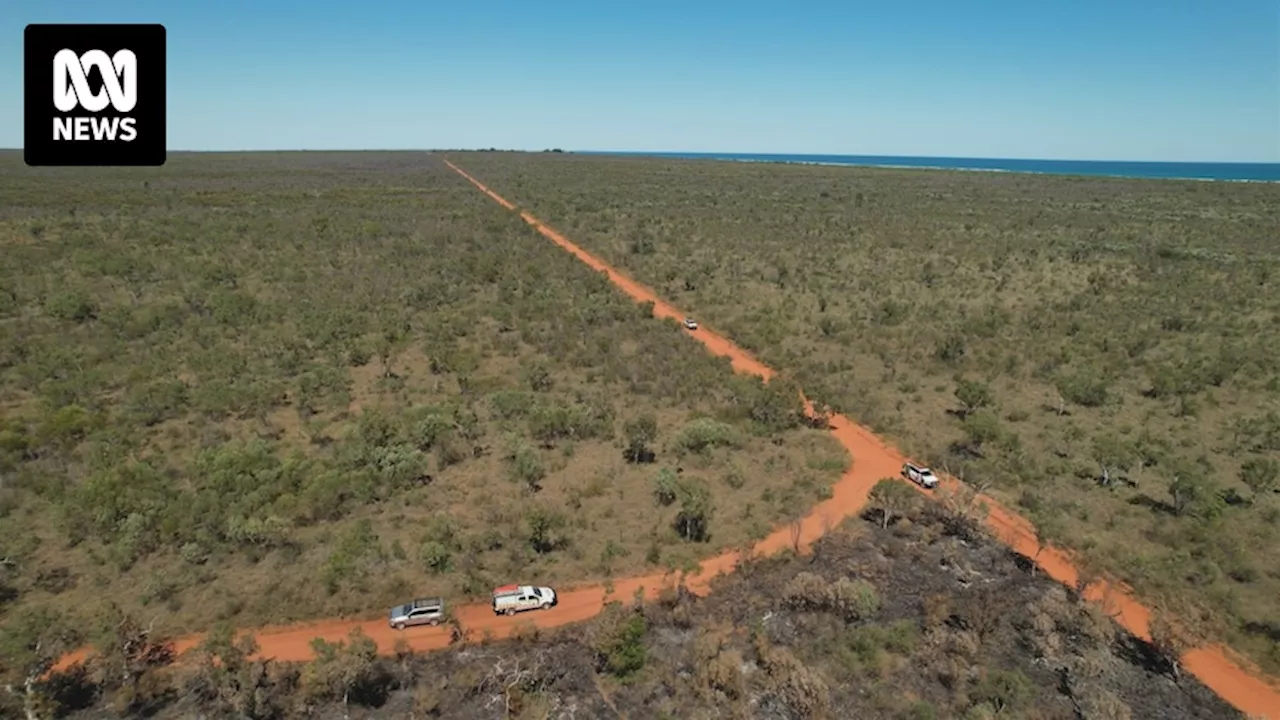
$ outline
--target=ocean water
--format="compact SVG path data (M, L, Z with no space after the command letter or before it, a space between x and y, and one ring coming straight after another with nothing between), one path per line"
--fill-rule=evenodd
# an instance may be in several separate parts
M579 154L640 156L688 159L710 159L757 162L774 162L903 168L917 168L1091 176L1258 182L1280 182L1280 163L1197 163L1051 160L843 155L810 155L726 153L636 152L593 152L575 151Z

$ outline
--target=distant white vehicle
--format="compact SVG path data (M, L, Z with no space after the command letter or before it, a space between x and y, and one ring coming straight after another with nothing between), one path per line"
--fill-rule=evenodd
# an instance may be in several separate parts
M495 614L513 615L518 612L535 609L548 609L556 604L558 600L555 591L549 587L539 587L514 584L495 588L492 594L492 606Z
M698 327L698 323L694 320L690 318L685 318L683 323L686 328L690 330L696 330Z
M928 489L933 489L938 485L939 481L931 469L915 465L907 462L903 467L903 474L910 480Z

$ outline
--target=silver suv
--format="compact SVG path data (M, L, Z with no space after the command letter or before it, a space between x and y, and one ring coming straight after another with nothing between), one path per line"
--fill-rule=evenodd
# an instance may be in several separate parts
M426 625L437 626L444 620L444 604L442 598L425 598L423 599L416 599L408 603L392 608L390 612L389 622L390 626L398 630L402 630L408 626Z

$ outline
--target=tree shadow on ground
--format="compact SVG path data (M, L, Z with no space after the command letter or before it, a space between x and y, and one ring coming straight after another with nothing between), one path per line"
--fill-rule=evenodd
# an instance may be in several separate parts
M1171 516L1177 516L1175 508L1169 503L1153 498L1148 495L1140 493L1134 496L1127 501L1131 505L1140 506L1145 507L1155 512L1162 513Z

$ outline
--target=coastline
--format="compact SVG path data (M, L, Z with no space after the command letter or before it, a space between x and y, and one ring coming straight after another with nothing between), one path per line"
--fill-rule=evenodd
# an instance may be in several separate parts
M933 161L955 160L955 164L918 164L901 162L906 157L884 156L882 162L875 156L774 155L745 153L702 153L574 150L567 153L584 155L699 160L711 160L753 163L829 166L916 170L1006 173L1087 178L1101 178L1244 183L1280 183L1280 164L1256 163L1124 163L1117 161L1095 161L1009 160L978 158L918 158ZM1203 175L1173 175L1124 172L1105 168L1114 164L1191 166L1202 165L1211 167L1234 166L1274 168L1277 178L1235 177L1218 177ZM1084 168L1040 169L1016 167L985 167L968 164L973 162L994 163L1067 163L1100 166L1095 172Z

